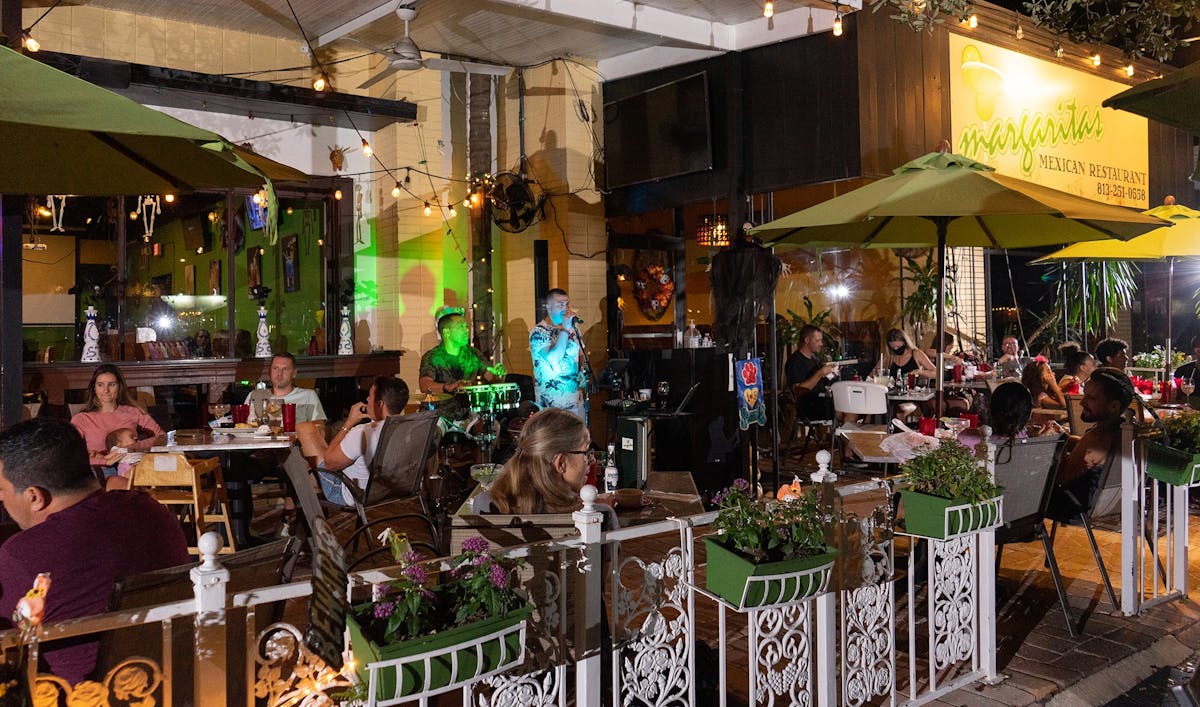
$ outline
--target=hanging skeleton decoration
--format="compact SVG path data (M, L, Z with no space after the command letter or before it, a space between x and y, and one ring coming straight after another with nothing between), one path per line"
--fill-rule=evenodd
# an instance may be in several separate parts
M50 232L65 232L63 225L63 219L65 215L65 208L67 200L67 195L48 195L46 198L46 203L51 215L51 225Z
M136 217L135 220L141 220L144 230L143 241L149 243L154 234L155 222L155 217L161 213L161 197L158 195L143 195L139 200L137 209L135 212Z

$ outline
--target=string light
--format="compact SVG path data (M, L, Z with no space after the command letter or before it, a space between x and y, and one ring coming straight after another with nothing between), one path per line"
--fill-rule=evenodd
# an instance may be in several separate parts
M252 202L257 206L261 206L263 202L263 198L260 191L252 195Z
M424 208L423 211L425 216L431 216L431 208L430 204L427 200L424 204Z
M164 195L164 201L167 203L174 203L174 202L176 198L174 194L168 194Z
M373 150L367 140L364 137L361 142L362 144L362 151L365 156L369 158L373 155Z
M471 206L471 201L469 197L465 197L462 203L463 207L466 208L470 208Z
M773 17L774 13L774 5L773 0L767 0L763 7L763 15L765 18L769 18Z
M398 198L401 194L401 186L399 182L397 182L391 191L391 196L394 198Z
M967 20L968 27L973 29L978 27L978 18L977 14L972 13Z
M1057 41L1052 48L1052 52L1055 57L1060 59L1064 57L1065 51L1061 43Z
M1014 35L1017 40L1022 40L1024 37L1024 32L1021 24L1018 18L1016 25Z
M450 204L448 211L450 217L453 218L457 216L457 212L454 206Z
M322 92L326 89L329 83L328 76L322 72L313 79L312 86L315 91Z
M1131 78L1135 75L1135 69L1132 63L1125 65L1124 70L1127 76Z
M480 202L480 194L476 191L472 191L470 197L470 203L476 207Z
M836 14L833 24L832 32L835 37L839 37L843 35L843 27L840 9L835 10Z
M1094 67L1100 67L1102 59L1101 60L1101 56L1098 52L1091 55L1091 61Z
M334 193L334 199L339 201L343 199L343 194L341 190L337 189Z
M22 31L21 39L22 45L29 53L37 53L40 49L40 42L33 37L28 30Z

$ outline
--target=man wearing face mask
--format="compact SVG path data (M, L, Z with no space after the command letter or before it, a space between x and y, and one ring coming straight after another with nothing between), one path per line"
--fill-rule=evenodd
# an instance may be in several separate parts
M555 287L547 292L544 302L546 317L533 328L530 334L530 345L534 371L536 403L542 408L555 407L575 414L586 422L587 418L584 403L584 382L582 372L583 355L578 324L582 322L571 308L567 293Z

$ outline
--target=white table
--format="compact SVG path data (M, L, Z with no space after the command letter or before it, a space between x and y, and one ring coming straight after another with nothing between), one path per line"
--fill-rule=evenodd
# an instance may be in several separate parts
M902 394L889 392L887 396L889 400L899 402L925 402L933 399L936 395L936 390L928 389L907 392Z
M289 449L295 442L295 434L285 434L277 436L234 435L215 433L210 442L186 443L180 443L154 446L149 450L154 453L184 453L211 452L243 452L272 449Z

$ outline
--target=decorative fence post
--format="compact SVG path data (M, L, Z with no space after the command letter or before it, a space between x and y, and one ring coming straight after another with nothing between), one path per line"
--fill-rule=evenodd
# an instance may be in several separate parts
M217 554L222 544L221 536L214 532L207 532L198 541L202 562L190 572L195 594L196 604L194 659L194 704L198 707L225 707L227 700L226 689L228 664L226 650L226 625L225 621L226 585L229 580L229 572L217 562Z
M1138 552L1142 539L1142 533L1144 493L1142 482L1143 478L1134 458L1134 426L1127 420L1121 424L1120 465L1122 491L1121 498L1121 530L1122 534L1120 608L1123 615L1132 616L1139 612L1141 585L1141 561Z
M576 671L576 704L582 707L598 707L601 703L601 650L600 639L603 572L601 558L601 515L594 507L594 502L598 494L596 488L586 484L579 493L584 507L572 514L583 544L583 557L577 569L576 585L577 589L577 602L575 631Z

